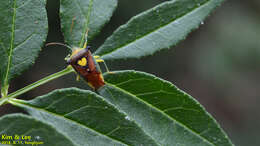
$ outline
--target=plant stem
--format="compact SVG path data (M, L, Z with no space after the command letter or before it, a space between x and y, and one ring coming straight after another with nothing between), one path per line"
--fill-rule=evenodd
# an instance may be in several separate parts
M70 73L74 71L72 67L70 66L67 67L67 68L61 71L48 76L42 79L27 86L12 93L7 96L7 98L14 98L31 90L39 86L55 79ZM1 104L1 100L0 102Z
M0 98L0 106L1 106L5 104L6 104L7 98Z

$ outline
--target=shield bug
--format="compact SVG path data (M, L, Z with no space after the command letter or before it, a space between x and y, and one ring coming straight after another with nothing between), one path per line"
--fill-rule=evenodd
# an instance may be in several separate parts
M90 86L96 90L105 85L104 81L103 76L100 69L98 64L96 63L99 62L103 62L103 60L99 59L96 60L96 58L92 56L89 45L84 48L79 48L79 50L75 50L67 61L68 64L72 66L77 73L86 81L87 81Z
M87 39L86 39L84 44L83 48L73 48L65 44L59 43L53 42L55 43L50 43L46 44L46 46L53 45L61 45L69 48L72 50L72 54L67 58L64 60L66 60L68 65L71 65L78 74L80 76L89 84L89 86L96 90L105 85L105 84L101 70L98 64L99 62L103 62L105 66L107 71L109 72L109 71L104 61L105 60L100 59L99 56L92 56L90 49L90 46L87 46ZM86 34L85 38L88 38L87 37L87 31Z

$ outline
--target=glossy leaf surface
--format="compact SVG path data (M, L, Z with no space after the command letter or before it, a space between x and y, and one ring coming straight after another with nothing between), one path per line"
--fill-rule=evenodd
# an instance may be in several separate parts
M61 10L60 8L61 20L62 30L64 34L65 41L70 45L77 47L82 47L84 42L85 32L86 34L87 29L89 29L89 31L88 38L91 39L97 34L99 33L101 28L109 21L117 5L117 0L61 0Z
M18 75L23 71L33 64L38 54L47 35L47 26L48 28L47 17L45 7L45 0L2 0L0 3L0 40L0 74L2 90L2 96L7 94L7 91L10 79L11 79Z
M104 60L124 59L131 58L140 58L140 57L154 54L155 52L165 48L169 48L175 45L186 37L192 30L197 28L204 20L217 6L221 4L223 0L172 0L163 3L153 8L134 17L115 31L96 52L96 54L101 56Z
M127 115L131 120L136 122L146 133L161 145L185 145L189 146L191 145L195 146L213 145L230 146L232 144L213 117L207 113L201 105L189 95L180 90L173 85L171 83L146 73L133 71L121 71L111 74L106 74L105 79L109 84L98 90L101 95L109 101L116 107L127 114Z
M0 118L0 138L1 142L6 141L11 142L11 145L36 145L36 143L32 143L37 141L38 145L55 146L74 146L74 144L68 139L63 135L55 130L52 126L45 124L31 117L21 114L9 114L11 115L7 115ZM24 144L18 144L22 142Z
M117 145L115 146L124 145L157 145L155 141L150 137L134 122L129 120L128 117L110 104L105 101L98 95L92 92L78 89L74 88L67 89L57 90L41 97L38 97L30 101L26 101L18 100L14 99L10 101L12 104L23 108L27 111L34 117L41 121L46 122L53 126L60 132L70 139L75 144L80 146L105 145Z

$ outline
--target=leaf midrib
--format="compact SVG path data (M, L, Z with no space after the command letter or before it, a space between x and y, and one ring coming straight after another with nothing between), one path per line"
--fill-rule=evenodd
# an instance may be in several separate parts
M109 52L105 53L99 56L103 57L103 56L111 54L111 53L116 51L119 50L119 49L129 45L153 33L170 24L173 23L184 16L194 12L197 9L199 9L203 7L208 3L212 1L210 0L207 1L203 3L199 6L194 8L189 12L182 15L181 15L168 23L162 25L152 31L149 32L139 37L134 40L127 42L127 43L120 46L116 48ZM148 9L147 13L151 11L153 11L153 9L149 10ZM142 14L135 16L135 18L141 15ZM162 6L160 5L155 8L156 9L158 7ZM165 4L164 2L162 5ZM130 23L131 21L131 20L129 21ZM131 19L133 20L134 18ZM171 3L170 1L169 3Z
M5 87L7 87L9 83L8 82L8 78L10 70L11 62L13 60L11 60L13 52L14 39L15 35L15 24L16 20L15 22L16 18L15 20L16 16L16 0L14 0L13 9L13 14L14 12L12 19L12 27L11 38L9 52L8 56L8 60L6 72L4 80L3 87L7 90L9 90Z
M210 141L206 138L200 135L199 133L188 127L184 124L173 117L171 117L165 113L161 111L161 110L147 102L141 99L129 92L121 88L116 86L117 85L111 84L106 82L106 84L107 84L116 88L119 90L120 90L126 94L127 94L131 96L137 100L138 100L144 103L148 106L149 106L154 109L160 112L161 114L174 121L178 124L184 128L188 130L196 136L203 140L212 145L213 145L217 146L215 144ZM149 134L148 135L151 137L154 137ZM146 131L145 133L147 133Z
M158 143L154 138L155 137L153 137L147 132L143 129L142 129L144 133L152 139L157 145L161 146L162 145ZM125 112L116 106L115 107L116 109L122 113L125 113L127 116L126 112ZM114 98L114 95L109 91L111 90L107 90L105 87L105 91L106 89L113 98ZM139 126L137 127L143 127L140 125L138 125L140 124L135 121L132 121L137 125ZM112 103L104 98L104 100L105 100L113 105Z
M89 23L90 19L90 17L93 5L93 0L89 0L89 2L87 15L86 17L84 14L84 8L83 10L78 1L79 0L74 0L78 6L80 10L80 12L81 12L83 16L85 16L85 24L84 23L82 34L81 40L79 46L82 47L84 40L85 36L85 32L88 28Z
M9 102L15 105L15 104L19 105L23 107L27 107L31 108L35 110L37 110L48 113L48 114L56 116L60 118L62 118L72 123L77 124L94 132L98 135L102 137L104 137L112 140L118 143L121 143L123 145L129 145L127 144L122 141L115 139L97 131L96 130L86 126L76 121L74 121L70 119L55 113L50 112L44 109L39 108L28 104L23 102L22 100L16 99L11 99L7 102Z

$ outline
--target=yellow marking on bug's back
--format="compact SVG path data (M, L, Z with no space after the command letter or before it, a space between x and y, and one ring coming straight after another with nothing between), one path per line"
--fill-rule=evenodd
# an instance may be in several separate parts
M80 61L79 59L77 63L79 64L78 65L82 66L86 66L87 64L87 60L84 56Z

